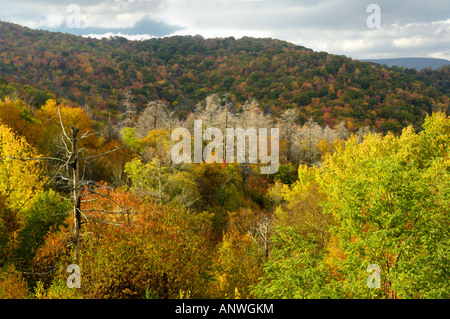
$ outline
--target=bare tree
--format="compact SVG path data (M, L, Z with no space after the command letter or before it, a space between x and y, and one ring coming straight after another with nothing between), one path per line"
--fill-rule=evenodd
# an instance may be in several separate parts
M195 110L195 114L198 119L202 120L202 123L207 127L218 127L220 123L218 115L222 112L222 99L216 94L212 94L214 95L209 95L206 99L198 103Z
M271 240L271 236L273 232L272 225L272 219L267 216L262 216L256 225L254 225L249 233L250 237L257 243L259 247L261 247L264 252L265 259L268 260L269 256L270 246Z
M298 148L298 129L297 124L298 118L298 114L297 110L292 108L293 109L288 109L284 111L280 118L280 126L281 138L286 141L286 161L291 162L295 162L298 160L298 156L295 156L297 152Z
M104 197L107 197L97 191L95 187L95 182L84 179L84 169L82 173L80 169L80 164L92 159L100 157L112 152L116 151L122 147L119 147L110 151L95 155L89 156L84 156L85 152L83 148L79 149L79 142L92 135L88 131L79 137L79 127L71 127L71 134L69 138L59 112L60 121L62 132L61 139L64 146L65 156L59 160L56 171L51 180L66 183L72 194L73 216L72 241L73 249L73 260L76 265L79 261L80 257L81 233L81 227L83 223L92 222L96 222L111 223L106 220L96 218L91 220L89 217L93 210L87 212L83 212L81 205L83 201L82 198L93 194ZM128 212L124 207L119 207L119 211L114 213ZM94 210L97 212L110 213L106 211ZM82 216L86 219L82 222Z
M362 142L365 136L369 134L373 134L376 132L368 126L363 127L359 128L356 134L359 142Z
M124 113L122 113L122 119L120 125L122 127L135 127L136 123L135 117L137 112L136 107L132 102L132 96L130 91L125 92L125 99L124 103L125 109Z
M306 124L302 127L300 131L301 149L301 160L310 166L314 164L318 159L319 153L317 147L317 143L322 136L322 130L320 126L310 118Z
M326 141L331 145L333 144L336 139L338 139L338 134L336 130L334 130L328 126L327 125L324 129L323 127L322 137L321 139Z
M139 117L136 126L136 133L139 138L145 138L149 132L156 129L165 128L169 126L173 125L176 119L174 112L169 110L169 106L162 102L163 101L152 101L147 104L147 106Z
M258 102L255 100L249 100L242 106L242 110L238 117L236 124L240 126L245 129L246 128L253 128L257 129L262 128L269 128L274 126L273 121L269 115L264 114L260 107Z
M107 122L102 131L103 137L105 141L118 140L120 139L120 134L117 123L116 122L115 124L111 118L111 116L109 112Z
M349 138L350 137L350 133L348 130L344 121L340 122L334 129L335 130L337 134L337 138L341 140L345 140Z
M236 124L237 119L235 115L235 110L233 105L230 101L229 98L229 94L226 94L219 100L220 106L219 105L217 116L216 114L217 120L217 127L223 130L234 127Z

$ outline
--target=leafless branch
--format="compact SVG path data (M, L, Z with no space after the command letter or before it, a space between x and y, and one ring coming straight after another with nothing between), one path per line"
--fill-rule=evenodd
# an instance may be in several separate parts
M108 211L101 209L90 209L86 210L83 210L83 212L100 212L106 214L125 214L130 212L127 209L118 211Z
M81 204L82 203L90 202L98 200L98 197L96 198L84 200L81 200Z
M103 156L110 153L114 152L120 149L124 148L124 146L120 146L122 147L118 147L114 149L100 154L91 156L79 158L81 160L87 160L92 159Z
M100 196L104 198L107 198L116 204L117 206L122 207L122 205L109 196L104 194L102 194L92 190L89 190L89 194L81 195L83 198L83 196L87 196L93 194Z
M71 139L67 136L67 135L65 131L65 130L61 116L60 109L58 106L58 113L61 126L62 130L63 133L65 137L69 140Z
M51 270L44 272L37 272L29 270L23 271L22 269L21 272L23 274L40 275L45 275L49 274L53 272L59 268L58 266L48 266L50 267L39 268L42 269L48 269L50 268Z
M116 226L122 226L122 224L120 223L116 223L104 220L103 219L91 218L88 222L100 223L105 224Z
M58 158L52 157L45 157L29 158L25 158L10 156L6 156L4 157L0 157L0 160L6 159L10 159L22 161L32 161L49 160L54 160L62 162L64 162L64 160Z

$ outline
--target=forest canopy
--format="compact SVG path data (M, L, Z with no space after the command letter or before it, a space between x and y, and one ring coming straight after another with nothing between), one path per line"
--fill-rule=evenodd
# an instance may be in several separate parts
M98 298L102 299L247 298L444 298L450 297L449 275L450 139L449 67L419 71L381 66L312 50L278 40L246 38L204 39L200 37L172 37L136 42L117 37L99 40L24 28L0 21L0 239L0 298ZM279 129L279 167L275 174L261 174L260 162L183 163L173 161L171 131L182 126L193 137L195 121L201 121L200 134L213 127L224 132L227 128ZM78 265L82 282L76 289L67 284L67 266Z

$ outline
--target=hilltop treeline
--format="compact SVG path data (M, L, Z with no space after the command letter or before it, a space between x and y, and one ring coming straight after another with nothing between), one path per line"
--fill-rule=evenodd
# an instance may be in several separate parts
M23 85L28 85L77 103L91 107L96 118L101 120L116 116L124 107L125 93L130 90L133 102L141 112L149 101L162 100L173 106L178 117L185 117L197 103L213 93L230 93L232 102L239 108L246 101L254 98L259 101L262 108L279 116L286 108L297 108L300 112L300 124L305 123L311 116L319 124L332 126L344 121L351 130L356 130L363 126L370 126L384 132L391 131L400 132L402 128L411 124L419 128L426 115L438 110L448 112L449 66L436 71L426 70L418 72L412 69L386 68L366 62L361 62L342 56L313 51L287 42L271 39L242 38L204 39L199 36L179 36L135 42L119 37L100 40L44 31L38 31L3 22L0 25L0 74ZM46 97L42 95L34 97L31 103L38 104Z

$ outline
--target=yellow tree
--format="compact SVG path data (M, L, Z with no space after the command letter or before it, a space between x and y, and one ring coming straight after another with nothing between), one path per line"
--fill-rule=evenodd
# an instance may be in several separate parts
M64 127L66 134L70 134L71 127L79 127L80 136L85 135L89 135L80 142L80 146L89 149L89 150L97 148L97 137L90 134L94 132L92 128L92 121L81 107L72 107L64 105L57 105L56 101L49 99L41 109L35 112L35 117L41 122L43 127L41 136L37 141L37 145L40 151L48 155L57 156L61 151L62 147L61 122Z
M29 208L34 198L39 194L43 187L45 180L43 175L44 171L41 163L35 160L38 156L37 151L28 144L24 137L18 136L6 125L0 124L0 193L7 198L10 207L21 212Z

